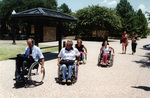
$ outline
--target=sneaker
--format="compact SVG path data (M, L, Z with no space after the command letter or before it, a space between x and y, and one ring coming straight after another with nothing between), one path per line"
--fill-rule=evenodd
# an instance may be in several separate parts
M66 82L66 79L63 79L62 81L63 83Z
M71 83L71 80L67 80L68 83Z

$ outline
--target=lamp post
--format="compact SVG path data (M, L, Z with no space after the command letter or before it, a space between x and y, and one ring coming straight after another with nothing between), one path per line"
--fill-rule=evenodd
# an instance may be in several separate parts
M16 44L15 39L16 34L15 29L15 25L14 27L15 23L16 22L13 22L14 24L12 28L13 34L13 43L11 43L15 45ZM16 14L15 10L13 10L12 13L13 14L11 15Z

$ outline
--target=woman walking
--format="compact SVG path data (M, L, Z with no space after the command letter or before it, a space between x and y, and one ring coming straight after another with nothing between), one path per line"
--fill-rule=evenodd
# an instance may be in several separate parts
M128 34L127 36L126 32L125 30L122 36L122 54L126 54L127 47L128 43Z
M133 56L136 51L136 47L137 43L136 42L137 38L135 34L135 32L133 32L131 37L132 45L131 43L132 49L132 54Z

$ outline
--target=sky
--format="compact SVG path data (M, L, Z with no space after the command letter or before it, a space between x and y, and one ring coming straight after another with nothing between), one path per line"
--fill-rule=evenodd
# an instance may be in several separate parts
M115 8L118 2L119 4L120 0L57 0L58 4L58 6L61 6L61 4L66 3L68 6L72 11L72 12L76 12L76 11L85 7L88 7L90 5L97 5L104 6L110 8ZM142 11L145 15L146 17L147 18L148 18L147 14L144 13L147 11L148 12L150 12L150 0L128 0L128 3L129 1L135 11L138 11L136 10L141 9ZM150 28L150 24L149 22L149 26Z

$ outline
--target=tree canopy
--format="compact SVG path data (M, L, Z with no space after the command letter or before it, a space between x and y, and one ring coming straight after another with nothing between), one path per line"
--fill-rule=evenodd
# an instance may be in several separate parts
M148 23L144 14L143 14L141 9L140 9L136 12L135 12L130 4L127 0L119 0L121 1L117 4L116 9L118 14L121 18L122 25L123 27L122 26L122 31L126 30L128 34L129 33L130 34L134 31L140 35L142 36L140 37L146 36L146 35L148 32Z
M92 31L97 30L107 30L109 32L113 31L118 30L122 27L121 23L120 18L116 13L117 12L113 9L110 9L105 7L101 7L98 5L93 6L95 5L91 6L90 6L77 11L77 12L75 16L80 20L77 23L77 28L78 28L80 32L85 32L87 34L89 31L91 35Z
M69 9L68 4L67 6L64 2L59 8L58 6L58 10L61 12L69 14L71 13L71 9Z

